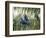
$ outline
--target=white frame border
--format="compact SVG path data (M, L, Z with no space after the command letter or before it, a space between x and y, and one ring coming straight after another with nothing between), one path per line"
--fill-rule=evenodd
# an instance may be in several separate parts
M11 3L9 4L9 8L10 12L9 10L10 15L8 16L10 16L9 19L10 20L9 23L9 35L14 35L25 34L34 34L39 33L43 33L43 5L39 5L27 4L17 4ZM41 20L40 26L41 24L40 29L41 30L33 30L21 31L13 31L12 27L13 29L13 23L12 19L13 21L12 13L13 15L12 8L14 7L27 7L36 8L40 8L42 10L40 11L41 17L40 21Z

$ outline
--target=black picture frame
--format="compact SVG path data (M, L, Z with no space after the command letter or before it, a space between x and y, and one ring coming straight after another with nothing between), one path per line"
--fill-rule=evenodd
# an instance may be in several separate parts
M5 1L5 36L8 37L19 36L27 36L32 35L30 36L35 35L44 35L45 33L45 3L41 3L29 2L24 2L12 1ZM43 29L43 33L39 33L33 34L27 34L15 35L9 35L9 4L11 3L15 3L26 4L30 4L39 5L43 5L43 26L44 24Z

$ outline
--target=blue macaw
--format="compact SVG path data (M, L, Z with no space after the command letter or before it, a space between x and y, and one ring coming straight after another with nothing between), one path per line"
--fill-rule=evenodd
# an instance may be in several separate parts
M29 20L27 16L25 14L22 18L21 16L21 20L20 23L24 24L28 24L29 22Z

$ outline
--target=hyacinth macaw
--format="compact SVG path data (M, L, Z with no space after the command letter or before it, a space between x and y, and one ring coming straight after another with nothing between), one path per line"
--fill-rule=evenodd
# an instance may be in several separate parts
M28 24L29 22L29 20L27 16L25 14L22 18L21 16L21 20L20 23L24 24Z

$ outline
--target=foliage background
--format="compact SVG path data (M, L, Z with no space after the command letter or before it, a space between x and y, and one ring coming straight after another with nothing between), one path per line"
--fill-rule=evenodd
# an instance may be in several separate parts
M40 8L34 8L22 7L14 7L13 10L13 31L20 30L39 30L40 28ZM24 17L24 14L26 14L30 22L30 24L24 24L24 25L20 23L20 19L23 15Z

